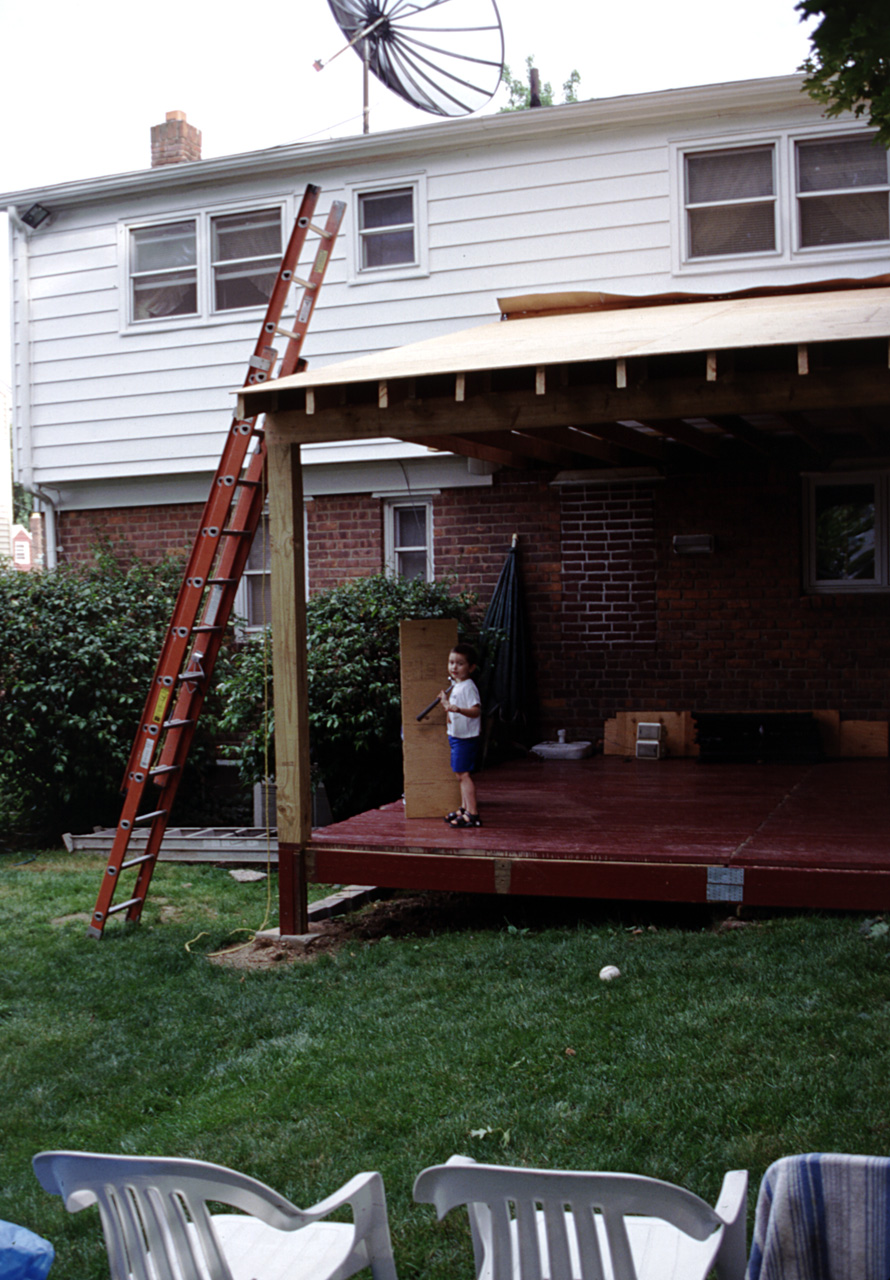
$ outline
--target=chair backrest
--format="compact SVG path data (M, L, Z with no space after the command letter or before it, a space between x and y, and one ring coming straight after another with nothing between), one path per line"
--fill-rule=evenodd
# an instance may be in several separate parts
M569 1172L486 1165L455 1157L445 1165L431 1167L420 1174L413 1189L416 1201L434 1204L439 1217L460 1204L469 1208L477 1272L498 1280L543 1280L566 1280L576 1274L582 1280L603 1280L606 1274L594 1212L601 1212L614 1280L637 1280L624 1216L641 1215L662 1219L697 1241L705 1241L724 1225L710 1205L685 1189L650 1178L621 1173Z
M142 1157L64 1151L42 1152L33 1158L34 1171L45 1191L62 1196L68 1210L74 1212L93 1204L98 1204L113 1280L233 1280L217 1239L206 1202L229 1204L280 1229L294 1230L303 1224L303 1213L266 1185L225 1167L187 1159Z

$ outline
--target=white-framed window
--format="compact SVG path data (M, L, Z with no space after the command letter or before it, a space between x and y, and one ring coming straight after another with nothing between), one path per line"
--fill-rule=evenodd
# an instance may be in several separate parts
M347 279L350 283L403 278L428 274L428 255L426 178L423 173L375 182L347 184L347 200L350 213L350 240Z
M257 306L266 307L275 283L283 251L281 209L272 208L210 217L211 243L211 268L213 280L213 310L218 312Z
M787 131L742 138L671 141L672 266L675 274L743 271L816 260L825 271L845 262L872 262L882 272L890 235L890 188L887 150L875 141L875 132L830 125L819 131Z
M852 593L890 591L890 473L885 472L830 473L806 477L804 510L805 590L816 593Z
M688 152L684 158L684 200L686 215L686 252L689 259L698 259L718 256L772 253L777 248L775 149L773 145Z
M875 140L875 135L860 135L800 140L795 145L795 171L798 212L798 244L804 248L886 241L890 238L890 183L888 179L888 151Z
M384 547L386 570L393 576L411 580L418 578L431 582L434 578L433 543L432 498L410 497L403 499L388 499L384 505Z
M234 601L234 613L238 621L238 634L242 639L255 634L272 624L271 569L271 546L269 516L265 509L255 535ZM312 499L305 499L304 504L303 526L304 568L307 599L309 592L308 526L307 503Z
M203 321L229 317L232 312L266 307L283 253L284 202L272 202L256 207L226 211L206 210L148 222L121 224L122 327L134 329L169 322Z

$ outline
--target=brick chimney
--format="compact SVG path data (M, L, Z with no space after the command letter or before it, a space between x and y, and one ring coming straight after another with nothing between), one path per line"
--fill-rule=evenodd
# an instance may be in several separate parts
M171 111L166 113L166 122L151 128L151 166L156 167L201 159L201 131L189 124L183 111Z

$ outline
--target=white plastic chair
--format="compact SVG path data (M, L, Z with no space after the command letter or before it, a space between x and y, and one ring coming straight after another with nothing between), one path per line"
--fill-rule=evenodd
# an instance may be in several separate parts
M455 1205L468 1205L478 1280L700 1280L714 1267L720 1280L744 1280L746 1261L746 1217L747 1171L727 1172L716 1209L683 1188L646 1177L620 1173L570 1172L483 1165L458 1155L442 1165L425 1169L415 1181L414 1200L435 1205L440 1220Z
M39 1153L32 1161L36 1175L46 1192L61 1195L70 1213L97 1203L113 1280L310 1280L343 1280L370 1265L375 1280L396 1280L382 1178L372 1171L358 1174L335 1193L307 1210L299 1209L264 1184L227 1168L194 1160L54 1151ZM345 1204L352 1207L354 1224L320 1221ZM236 1207L241 1214L209 1213L207 1201Z

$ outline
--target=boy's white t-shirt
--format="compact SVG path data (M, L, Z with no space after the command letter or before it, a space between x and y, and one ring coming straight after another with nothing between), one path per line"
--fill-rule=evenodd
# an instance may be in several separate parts
M449 711L447 715L447 735L458 738L470 738L478 736L481 730L481 716L473 717L453 713ZM449 702L459 707L469 709L480 704L480 696L475 682L468 678L463 681L456 683L449 694Z

